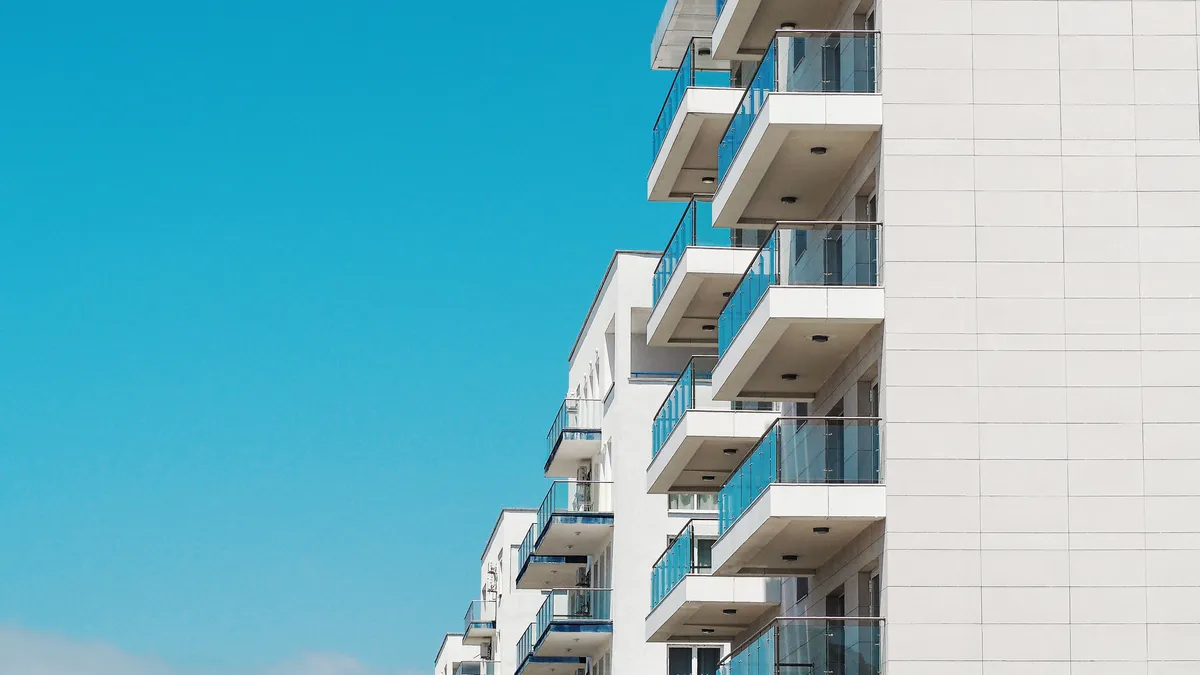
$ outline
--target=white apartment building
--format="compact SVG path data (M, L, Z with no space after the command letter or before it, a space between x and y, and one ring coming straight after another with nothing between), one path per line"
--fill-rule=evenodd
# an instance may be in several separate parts
M661 254L617 253L571 354L567 398L550 433L545 475L557 479L525 541L516 585L549 593L516 653L525 654L511 675L648 672L687 675L1172 675L1200 673L1200 273L1200 2L1183 0L668 0L651 46L652 67L676 72L654 127L648 199L678 202L682 215Z

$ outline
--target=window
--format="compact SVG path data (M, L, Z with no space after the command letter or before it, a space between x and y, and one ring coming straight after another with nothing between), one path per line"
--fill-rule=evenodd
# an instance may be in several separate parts
M668 650L668 675L716 675L721 656L721 648L715 647L671 646Z
M718 510L718 493L672 493L669 495L668 510L693 511L714 511Z

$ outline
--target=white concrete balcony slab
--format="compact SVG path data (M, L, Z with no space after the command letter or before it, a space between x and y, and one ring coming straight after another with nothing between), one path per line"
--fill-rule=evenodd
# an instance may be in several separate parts
M816 219L882 126L882 98L876 85L876 32L854 32L781 31L747 89L717 149L719 183L713 200L713 226L723 228L771 228L776 221Z
M654 157L647 181L647 193L649 201L689 201L695 194L712 193L718 177L718 149L726 130L742 98L742 91L725 86L705 86L689 85L680 91L677 102L669 99L662 108L654 130Z
M496 620L496 602L492 600L476 600L471 602L464 619L464 629L462 641L464 645L482 645L495 637L497 631Z
M724 60L758 60L764 55L780 26L814 27L827 26L835 20L840 4L834 0L805 0L801 3L794 0L716 0L716 15L712 32L715 55Z
M716 12L714 3L710 0L667 0L657 26L651 45L651 68L658 70L677 68L694 36L710 36L716 23Z
M523 589L561 588L579 583L583 572L587 567L589 556L600 554L611 538L614 524L611 483L565 480L554 482L539 508L537 521L532 524L518 551L517 587Z
M559 408L547 437L548 456L544 468L544 475L549 478L570 478L576 476L579 464L589 460L600 452L602 440L603 401L596 399L580 399L568 398Z
M713 399L725 401L808 401L872 328L884 320L884 289L878 285L878 223L830 222L804 223L780 223L768 238L718 318L719 360L712 372Z
M811 574L872 523L885 519L886 492L879 475L879 422L877 418L780 418L733 474L719 495L719 537L712 549L712 565L717 576L789 576Z
M655 415L652 436L652 459L647 471L647 492L654 494L667 494L671 492L705 492L725 483L730 474L778 417L773 405L761 404L762 409L738 410L728 403L712 400L711 371L716 362L716 356L696 356L690 360Z
M609 648L612 642L611 591L607 589L570 588L550 590L536 617L518 642L516 652L520 661L515 673L525 675L573 675L581 663L586 663L586 657L601 654Z
M711 547L717 536L717 522L712 520L693 520L687 524L655 565L652 574L652 609L646 620L646 640L654 642L677 641L729 641L761 620L764 615L776 615L780 609L779 598L773 596L765 578L711 577Z

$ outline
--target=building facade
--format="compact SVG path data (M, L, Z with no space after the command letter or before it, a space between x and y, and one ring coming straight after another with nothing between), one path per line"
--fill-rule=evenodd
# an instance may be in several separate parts
M1200 4L1187 0L668 0L652 44L651 67L676 72L654 126L647 198L678 203L681 212L663 252L616 254L572 352L566 398L548 438L545 475L556 479L523 543L516 586L546 593L517 653L513 674L663 672L673 675L1010 675L1183 675L1200 667L1200 239Z

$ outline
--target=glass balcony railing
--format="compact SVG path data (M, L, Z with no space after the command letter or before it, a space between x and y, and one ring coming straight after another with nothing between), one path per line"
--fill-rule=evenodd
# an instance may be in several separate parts
M454 671L454 675L496 675L499 667L498 662L492 661L467 661L460 662Z
M571 480L553 481L550 489L539 507L536 525L540 534L548 526L554 515L612 514L612 483Z
M716 6L716 16L719 18L726 2L726 0L716 0L715 4Z
M733 653L722 662L719 671L720 675L881 675L881 642L883 623L879 618L840 618L796 617L776 619L743 648Z
M535 624L531 623L526 629L519 640L516 647L516 657L519 671L520 665L524 663L526 659L532 655L535 642Z
M768 94L775 92L845 94L878 92L876 70L878 31L810 31L782 30L777 32L744 94L743 99L718 148L718 179L723 180L758 113L766 103Z
M599 440L603 413L603 401L596 399L581 399L567 398L557 412L547 436L548 456L552 456L563 440Z
M711 397L707 395L701 400L697 395L697 384L711 384L712 373L717 361L717 356L694 356L680 375L658 411L653 421L653 434L652 457L657 457L662 448L687 411L698 408L701 404L712 405Z
M496 619L495 608L495 602L488 600L474 600L470 604L464 619L464 629L467 634L474 629L479 629L494 628Z
M548 592L544 601L537 614L535 631L539 639L553 622L596 622L601 623L611 621L611 589L570 588L553 590Z
M552 483L551 487L539 508L536 522L530 527L518 550L519 570L524 567L537 548L539 539L556 515L612 514L612 483L571 480L560 480ZM548 553L547 555L566 555L565 551ZM586 551L579 554L586 555Z
M780 222L771 233L743 275L718 318L718 354L723 355L770 286L874 286L878 284L878 222Z
M785 417L777 420L731 475L718 497L719 529L722 536L771 484L873 484L879 482L880 435L878 418L824 417Z
M687 206L663 252L655 271L653 281L653 302L656 306L689 246L709 245L714 246L728 245L729 236L727 231L720 235L716 234L711 226L712 220L711 195L695 195Z
M706 574L712 571L712 558L711 549L715 539L710 537L703 538L697 536L696 521L689 521L653 567L652 576L652 609L658 606L683 578L690 574Z
M711 58L711 37L694 37L689 43L655 123L653 131L652 162L655 161L662 147L675 116L682 104L687 89L693 87L728 88L730 84L728 65L724 62L714 62Z

